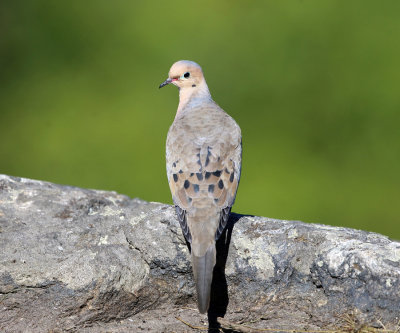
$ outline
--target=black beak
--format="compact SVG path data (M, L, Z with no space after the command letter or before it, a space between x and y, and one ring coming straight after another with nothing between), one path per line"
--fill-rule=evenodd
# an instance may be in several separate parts
M160 84L159 88L161 88L171 83L173 81L171 80L173 79L169 78L167 79L162 83Z

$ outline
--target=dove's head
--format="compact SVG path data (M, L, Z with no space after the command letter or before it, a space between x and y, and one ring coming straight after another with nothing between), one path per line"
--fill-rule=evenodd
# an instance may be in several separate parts
M171 83L180 88L189 88L194 89L200 86L204 82L204 78L202 70L200 66L196 63L192 61L185 60L181 60L174 63L171 68L169 72L169 76L164 82L160 84L159 89Z

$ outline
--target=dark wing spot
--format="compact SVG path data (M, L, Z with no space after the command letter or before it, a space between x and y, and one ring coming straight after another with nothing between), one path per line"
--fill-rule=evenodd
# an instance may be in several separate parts
M221 171L219 170L214 172L213 171L213 175L217 177L220 177L221 175Z
M192 198L191 197L187 197L188 202L191 203L192 202Z
M181 170L179 170L180 175L182 173L184 172Z
M191 177L195 174L193 173L191 173L190 176Z
M208 191L208 192L213 193L214 191L214 186L212 183L210 186L209 184Z
M175 182L179 181L178 180L178 178L177 174L173 174L174 183Z
M233 183L234 177L234 172L232 172L229 179L231 183L232 181Z
M204 180L203 179L203 174L201 173L196 173L197 179L200 181Z
M210 149L211 149L208 145L207 150L207 155L205 163L205 165L206 167L209 163L210 162L210 158L209 158L211 154Z
M228 175L230 173L227 168L225 168L225 171Z
M208 179L211 175L211 173L210 172L206 172L205 175L205 179Z
M219 189L223 189L224 188L224 184L221 178L218 183L218 185Z
M199 192L199 185L197 184L193 184L194 191L195 193Z
M196 87L195 83L194 85L193 83L192 87Z
M173 165L174 169L176 167L176 163L174 161Z
M190 184L191 183L187 180L185 180L184 184L184 188L187 189L189 188Z

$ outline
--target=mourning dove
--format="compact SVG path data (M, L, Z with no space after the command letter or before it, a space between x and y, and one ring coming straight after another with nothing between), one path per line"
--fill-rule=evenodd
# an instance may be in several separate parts
M182 60L173 64L169 72L169 77L161 84L160 88L172 83L179 88L179 104L175 118L169 130L166 145L166 165L168 180L178 218L185 238L191 245L191 255L193 271L197 293L199 313L208 311L213 270L216 262L216 251L215 242L219 238L227 223L231 208L234 202L239 182L241 171L241 130L237 123L214 102L211 96L200 66L196 62Z

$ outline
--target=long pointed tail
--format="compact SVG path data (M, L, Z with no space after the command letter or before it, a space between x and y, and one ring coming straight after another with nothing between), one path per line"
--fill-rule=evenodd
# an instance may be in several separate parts
M198 300L198 308L200 313L204 313L208 310L210 299L211 283L212 281L213 271L216 261L216 251L215 244L211 244L208 248L204 256L195 256L192 250L192 262L194 278L196 283L197 296Z

